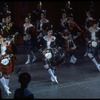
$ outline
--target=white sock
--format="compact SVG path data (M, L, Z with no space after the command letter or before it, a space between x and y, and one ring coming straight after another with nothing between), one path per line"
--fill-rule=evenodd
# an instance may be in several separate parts
M4 87L4 89L6 85L7 87L5 79L3 76L0 80L2 84Z
M6 81L4 77L3 76L0 80L5 90L8 95L12 93L9 91L9 87L7 86ZM9 82L8 81L8 83L9 83Z
M52 70L53 74L55 73L55 69Z
M77 59L73 54L72 58L74 62L75 64L77 60Z
M28 59L27 62L30 62L30 55L28 53L27 57L28 55Z
M9 83L9 79L5 79L6 84L8 87Z
M52 78L56 78L55 77L51 69L49 67L48 71Z
M76 60L75 56L73 55L72 54L72 59Z
M98 63L94 57L92 60L97 67Z
M89 55L88 54L88 50L87 50L84 55L85 56Z
M74 61L73 57L71 56L70 62L73 63Z

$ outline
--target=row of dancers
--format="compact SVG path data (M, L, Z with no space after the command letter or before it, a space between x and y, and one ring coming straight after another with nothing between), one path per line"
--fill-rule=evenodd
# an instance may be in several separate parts
M76 22L74 22L74 19L73 10L70 6L70 1L68 1L66 5L67 5L67 8L65 9L61 9L62 13L61 24L61 29L54 32L53 27L53 26L50 21L46 18L46 10L41 9L41 2L40 2L38 10L34 11L35 15L37 16L33 24L32 22L31 24L32 18L31 14L28 14L25 18L25 22L23 25L23 32L22 30L23 35L22 35L25 47L24 50L26 51L27 57L27 62L26 60L25 64L30 64L31 62L31 54L33 57L32 62L34 62L38 59L37 58L34 52L34 48L35 48L40 51L43 55L44 63L44 67L48 72L50 75L51 82L58 83L57 77L55 74L57 64L59 60L58 58L60 58L64 59L67 53L70 57L70 63L74 64L77 62L77 58L75 57L75 53L78 47L77 42L80 42L80 38L85 40L86 44L86 52L84 56L89 56L100 72L100 65L97 61L95 57L96 52L98 52L99 60L100 58L100 34L99 21L93 18L91 12L93 13L93 10L89 9L91 10L86 11L86 16L87 16L84 28L80 28ZM16 55L17 51L16 44L16 40L20 34L20 33L13 21L12 23L11 16L11 12L7 9L1 13L0 34L1 41L0 48L0 80L3 85L5 90L8 95L11 94L9 86L9 81L11 73L14 72L15 68L16 60L17 60ZM61 54L60 50L64 51ZM7 7L9 6L5 5L6 8L9 8Z
M77 58L75 57L75 53L78 47L77 42L81 42L80 41L81 36L85 41L86 43L86 52L84 56L89 56L100 72L100 65L97 61L95 57L95 55L98 51L99 60L100 58L100 42L99 38L100 33L99 22L98 20L93 18L92 16L94 12L94 8L93 10L92 8L86 11L86 15L87 17L85 22L85 26L84 28L80 28L76 22L74 22L74 17L73 12L74 12L70 5L71 5L69 0L66 5L66 9L61 9L62 13L61 24L61 28L59 32L54 32L53 30L53 26L46 17L46 10L41 9L41 6L40 4L39 9L33 12L36 14L37 18L32 27L31 21L31 17L30 13L26 18L25 16L24 33L25 33L23 39L24 37L25 44L27 44L25 48L30 48L25 51L31 51L29 52L28 53L28 59L26 63L24 64L30 64L30 57L32 52L33 58L32 62L34 62L36 59L35 53L30 50L34 50L32 48L32 43L34 48L38 46L39 50L42 51L42 52L44 56L44 68L48 70L48 71L51 76L51 81L58 83L57 78L57 76L55 76L55 73L57 62L58 64L57 59L59 51L59 46L61 47L60 49L63 49L63 53L60 57L60 59L62 55L66 56L66 54L69 54L71 58L70 61L70 63L74 64L77 62ZM31 34L26 35L29 29L26 30L27 26L25 27L26 24L30 25L29 26L28 28L35 30L33 33L35 38L33 39L32 35ZM25 36L27 38L25 41ZM26 41L28 39L29 39L27 42ZM60 35L60 39L59 37ZM37 43L36 41L37 39Z

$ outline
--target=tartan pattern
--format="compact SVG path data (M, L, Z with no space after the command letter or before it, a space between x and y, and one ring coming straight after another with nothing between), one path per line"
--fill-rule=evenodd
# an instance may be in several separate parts
M66 28L68 29L65 33L65 35L68 36L71 32L74 33L74 29L76 29L82 33L83 32L85 32L74 22L70 24L71 25ZM66 50L65 48L66 52L68 52L68 40L65 40L65 46ZM71 50L74 51L76 50Z
M1 59L0 62L0 72L2 72L2 75L9 75L13 72L14 72L15 69L16 57L17 56L13 57L10 59L8 66L7 64L6 66L1 64Z
M15 55L12 57L11 58L8 65L2 65L1 63L1 59L0 62L0 72L2 72L2 75L10 75L13 71L14 73L15 68L15 64L17 60L16 55ZM12 54L13 53L12 48L12 43L7 47L7 51L6 52L10 54ZM3 57L5 56L7 55L3 55Z

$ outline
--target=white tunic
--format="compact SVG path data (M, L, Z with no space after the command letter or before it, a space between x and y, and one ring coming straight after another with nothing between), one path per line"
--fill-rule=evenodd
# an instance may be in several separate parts
M47 49L48 49L52 48L50 47L51 41L47 41Z
M65 29L65 23L67 22L67 18L64 20L61 19L60 22L61 20L61 27L62 25Z
M1 46L1 55L5 55L6 53L6 47L5 46Z
M26 30L28 30L26 29L34 26L31 24L30 23L29 27L26 27L26 23L22 26L24 26L24 33L25 35L24 40L30 40L31 39L31 35L29 34L27 34Z
M26 32L27 28L28 28L34 26L31 24L30 23L29 27L26 27L26 23L22 26L24 26Z
M47 35L46 35L43 37L46 42L47 40L47 49L48 49L52 48L50 47L51 43L52 41L53 43L56 39L56 37L55 36L51 36L51 41L48 41Z
M40 29L42 32L43 28L42 27L44 23L48 23L50 21L46 19L45 20L41 19L40 22Z
M100 29L99 27L97 27L95 32L94 33L91 26L89 29L89 30L91 33L91 38L92 40L96 40L97 36L96 38L96 31L97 33Z
M93 33L91 34L92 40L95 40L96 39L95 32L91 32Z

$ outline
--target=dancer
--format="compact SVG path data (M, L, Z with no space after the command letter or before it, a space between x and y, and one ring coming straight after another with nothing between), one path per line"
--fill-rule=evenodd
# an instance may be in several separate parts
M12 40L8 40L8 38L7 34L3 34L1 36L3 37L1 38L2 44L0 46L0 80L2 84L3 85L5 90L8 95L12 93L9 91L9 82L11 73L14 72L15 68L16 58L17 57L13 55L12 45L11 41L12 43ZM3 31L1 32L3 33Z
M74 12L72 7L71 6L71 2L69 1L68 0L65 4L65 8L61 9L61 11L66 13L66 18L71 14L75 15L74 14Z
M53 52L56 50L55 47L56 37L51 35L53 34L53 32L52 28L50 24L51 23L47 23L46 27L47 35L46 34L43 38L43 49L42 47L44 56L44 61L45 63L44 68L48 70L48 71L51 76L51 81L58 83L57 78L58 77L54 75L55 71L55 63L54 65L55 61L54 54Z
M41 53L42 41L43 36L45 36L46 32L44 28L46 23L50 22L48 21L50 20L46 19L46 10L41 10L40 16L41 20L40 18L39 23L35 24L37 25L36 30L38 42L39 50Z
M70 1L66 2L66 8L65 9L67 17L69 14L73 14L74 16L74 12L72 7L71 6L71 2Z
M91 59L98 69L100 72L100 63L99 65L95 57L97 51L98 55L98 56L100 60L100 28L98 27L98 23L95 19L93 22L93 26L89 28L89 34L87 34L87 38L86 39L89 45L89 49L88 54L89 58L91 58Z
M65 46L66 44L66 51L69 55L70 53L70 57L71 55L70 63L75 64L77 60L77 59L74 55L75 51L77 48L75 41L76 40L81 36L81 33L83 33L83 29L82 31L81 28L74 22L73 21L73 14L70 14L68 17L67 24L66 33L65 31L65 36L61 36L65 39L66 43Z
M14 51L12 47L12 45L13 47L12 42L15 38L15 35L13 38L9 38L11 33L9 32L10 28L9 26L8 28L9 18L8 16L10 15L7 13L3 16L2 16L1 31L1 38L0 53L0 77L1 83L2 83L4 87L6 92L7 92L8 95L12 93L9 91L9 81L11 73L14 71L15 67L16 60L16 56Z
M94 1L90 1L89 8L88 7L89 11L93 12L92 13L92 17L96 17L94 16L95 14L95 8L94 10L95 6Z
M90 11L86 11L86 15L87 17L85 23L85 29L84 36L83 36L86 40L86 36L88 33L89 28L92 27L93 23L93 17L91 15L92 12ZM84 56L88 56L88 43L86 41L86 54L85 52Z
M36 35L34 32L34 28L30 21L31 21L31 16L26 16L25 19L25 24L23 25L24 29L24 34L23 38L25 47L25 51L27 52L27 56L28 58L26 62L24 63L26 64L30 64L31 60L31 53L33 57L32 63L33 62L37 59L33 51L34 45L32 41L32 35Z
M4 3L2 13L4 15L7 13L11 14L11 11L9 11L9 5L8 7L7 3Z
M65 33L67 20L66 11L63 10L62 13L62 17L60 21L61 21L61 32Z
M42 38L45 34L46 33L44 28L43 27L43 26L50 21L47 19L46 18L46 10L42 10L41 12L41 16L40 14L41 18L39 22L39 24L37 24L37 30L39 33L39 37Z
M63 50L65 46L65 42L64 38L61 37L64 36L65 36L66 25L67 21L66 14L65 10L62 10L61 15L62 13L62 16L60 20L60 27L56 33L55 34L55 35L57 38L56 42L57 40L57 45L61 47L62 47Z
M37 35L37 38L35 40L36 49L38 49L41 53L41 38L43 38L43 36L42 25L43 27L42 23L40 27L40 20L42 19L41 14L44 13L46 14L46 10L43 10L42 7L42 2L40 2L42 1L38 2L37 7L37 9L33 11L33 19L32 17L33 21L32 20L34 27L35 25L35 31ZM41 30L40 28L41 26Z
M35 25L37 27L36 23L37 24L38 24L41 18L41 13L43 9L42 8L42 2L39 2L37 5L37 9L33 11L33 21L32 21Z

